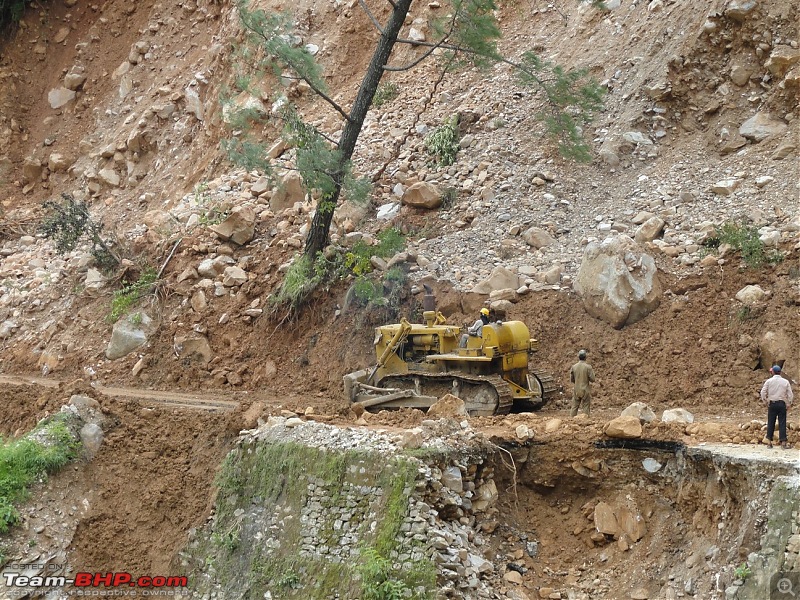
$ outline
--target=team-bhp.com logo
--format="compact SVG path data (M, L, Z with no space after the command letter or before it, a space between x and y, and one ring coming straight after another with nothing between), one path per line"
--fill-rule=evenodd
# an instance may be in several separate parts
M21 573L9 572L3 572L6 588L64 588L70 586L75 589L71 594L80 596L107 595L177 596L188 594L187 586L188 582L186 576L143 576L135 578L129 573L125 572L97 573L79 572L72 577L60 576L27 576ZM119 594L123 590L129 590L136 587L135 593Z

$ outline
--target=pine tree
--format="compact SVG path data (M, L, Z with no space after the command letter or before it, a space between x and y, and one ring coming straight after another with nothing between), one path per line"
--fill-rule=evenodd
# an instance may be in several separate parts
M365 0L359 0L359 4L380 35L354 101L347 109L333 99L322 77L321 68L306 48L293 46L293 24L290 16L249 9L247 0L239 0L237 4L242 24L248 36L243 52L257 71L270 67L278 77L288 72L303 82L338 114L344 124L340 138L334 141L301 119L290 102L284 99L278 100L277 118L282 121L285 137L296 153L296 165L307 191L318 193L319 200L306 241L303 258L295 267L306 270L307 280L312 281L314 260L328 243L330 226L342 193L356 196L365 192L364 182L352 176L351 162L361 130L382 78L386 72L412 69L436 52L444 57L439 83L447 72L466 66L482 68L505 62L517 72L521 84L533 86L542 92L550 111L542 116L550 132L559 139L561 154L582 161L590 159L588 148L581 137L580 128L602 105L602 90L580 71L567 71L543 61L532 53L526 53L518 63L499 54L497 43L501 35L494 13L497 7L494 0L450 0L446 16L432 23L434 41L424 42L402 39L398 35L413 4L422 0L386 0L392 7L386 24L379 23ZM270 173L273 166L266 153L266 144L248 135L246 122L262 118L251 111L244 110L237 116L240 134L227 141L226 148L236 164ZM397 44L410 44L427 47L420 57L405 65L390 65L391 53ZM301 297L311 292L312 286L305 286ZM295 294L292 298L295 304L303 299Z

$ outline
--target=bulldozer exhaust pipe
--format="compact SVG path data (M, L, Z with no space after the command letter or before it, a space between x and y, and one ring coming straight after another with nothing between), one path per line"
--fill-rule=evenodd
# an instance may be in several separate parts
M432 327L436 319L436 300L431 287L426 284L423 284L425 292L423 299L423 319L428 327Z

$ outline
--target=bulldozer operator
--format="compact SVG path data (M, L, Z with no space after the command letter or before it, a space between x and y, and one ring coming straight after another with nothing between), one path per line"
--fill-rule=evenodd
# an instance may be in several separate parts
M482 337L483 326L489 323L490 310L484 307L480 311L480 316L471 327L468 328L467 333L462 335L460 342L459 347L463 348L467 347L468 338L471 336L478 337Z

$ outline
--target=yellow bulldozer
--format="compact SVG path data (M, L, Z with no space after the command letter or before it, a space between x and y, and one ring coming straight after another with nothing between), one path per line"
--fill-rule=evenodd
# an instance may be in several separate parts
M513 410L536 410L559 392L551 375L529 368L529 356L538 349L538 341L530 337L528 328L523 322L495 320L483 326L481 337L468 336L466 346L461 348L462 328L448 324L446 319L435 307L435 300L426 285L422 324L413 324L404 319L398 323L377 327L374 342L377 359L376 366L344 375L345 396L352 402L370 411L408 407L427 409L441 397L449 393L461 398L472 417L507 413Z

